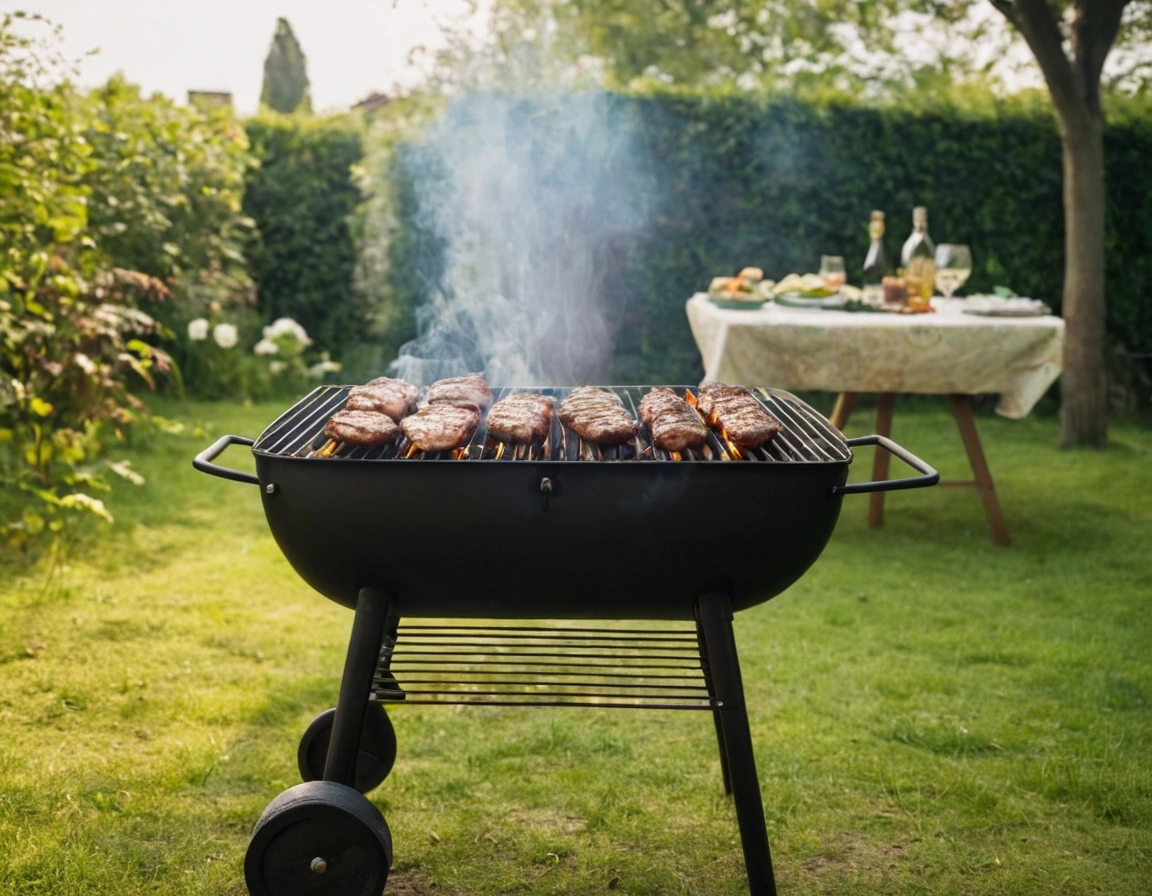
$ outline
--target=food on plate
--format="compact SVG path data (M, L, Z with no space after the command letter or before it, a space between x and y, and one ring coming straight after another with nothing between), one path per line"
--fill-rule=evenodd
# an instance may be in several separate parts
M552 401L545 396L530 392L515 393L500 400L489 411L487 421L487 432L491 437L504 442L528 444L542 442L550 430L553 411Z
M669 451L679 452L702 445L707 441L708 429L700 414L672 389L662 387L652 389L642 399L639 408L640 419L648 429L654 443L659 448Z
M325 435L339 442L361 446L371 446L389 443L396 437L398 430L396 422L386 414L369 411L353 410L344 409L333 415L324 426Z
M383 377L372 380L366 384L354 387L350 390L344 409L380 413L398 421L411 412L415 405L419 390L416 386L403 380Z
M481 410L475 403L446 399L426 404L414 414L403 419L400 424L405 436L418 450L427 452L447 450L465 446L478 426L481 416Z
M712 279L708 291L710 296L728 301L746 301L763 302L769 295L771 281L764 281L763 270L755 267L745 267L735 277L716 277Z
M810 273L802 275L794 273L790 273L776 283L771 290L774 295L794 295L804 298L825 298L836 294L837 290L829 288L826 284L824 278L817 274Z
M758 448L770 442L781 430L781 425L746 388L718 383L706 383L699 390L698 408L711 425L722 430L727 439L741 448Z
M426 404L448 401L460 401L470 403L482 410L490 405L492 401L491 389L481 375L467 375L465 376L442 379L432 384L424 400Z
M607 445L619 445L634 439L639 430L639 424L626 412L621 399L615 394L600 387L582 387L576 389L561 402L558 412L562 423L577 434L582 440Z

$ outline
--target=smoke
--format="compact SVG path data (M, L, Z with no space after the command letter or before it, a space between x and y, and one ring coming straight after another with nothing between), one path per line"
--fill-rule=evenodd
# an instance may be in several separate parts
M605 381L623 309L612 290L631 245L645 229L648 212L638 127L622 101L601 92L528 98L498 94L471 94L453 102L419 147L406 158L406 174L413 181L419 208L417 226L442 246L443 274L431 286L432 300L417 310L417 339L403 346L390 372L418 384L468 372L482 372L495 385L571 385Z

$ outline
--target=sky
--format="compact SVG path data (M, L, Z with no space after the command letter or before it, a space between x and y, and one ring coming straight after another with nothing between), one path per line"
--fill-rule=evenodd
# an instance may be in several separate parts
M79 83L92 87L119 70L148 93L161 92L183 103L189 90L230 91L239 114L257 111L265 59L279 16L287 17L306 56L314 110L343 110L375 91L388 92L394 83L411 84L420 79L420 67L408 64L409 51L422 45L433 48L445 45L440 25L467 22L479 29L480 15L467 20L467 0L178 0L1 0L0 12L21 10L42 15L64 28L64 56L76 59L97 48L99 52L81 62Z

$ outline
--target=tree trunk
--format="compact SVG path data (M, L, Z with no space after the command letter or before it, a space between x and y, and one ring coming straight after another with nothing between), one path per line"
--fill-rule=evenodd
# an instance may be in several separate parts
M1066 262L1063 298L1063 315L1066 322L1061 417L1061 444L1066 447L1083 445L1103 448L1107 439L1107 411L1108 389L1105 365L1105 178L1102 115L1079 109L1079 114L1062 116L1063 172L1063 197L1066 225Z

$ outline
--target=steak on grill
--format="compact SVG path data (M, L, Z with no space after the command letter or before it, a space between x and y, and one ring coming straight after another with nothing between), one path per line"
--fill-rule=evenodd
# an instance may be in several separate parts
M619 445L634 439L639 430L639 425L626 411L620 398L610 391L596 387L581 387L573 391L560 403L559 416L564 425L571 429L583 440L606 445Z
M406 437L421 451L429 452L453 449L466 445L480 422L481 410L471 402L442 400L424 406L414 414L403 419L400 424Z
M739 447L752 449L761 447L773 439L781 431L781 425L745 387L708 382L699 388L699 410L711 424L721 427L729 440Z
M343 443L365 446L386 444L395 438L399 430L395 421L386 414L369 411L343 409L329 418L324 427L324 433L330 438Z
M466 376L443 379L433 383L425 397L425 404L449 401L458 401L470 403L482 411L492 403L492 391L481 375L468 375Z
M417 387L403 380L381 377L366 384L353 387L350 391L345 406L345 410L370 411L386 415L398 422L414 408L419 391Z
M512 394L497 402L488 412L487 423L487 433L498 441L529 444L543 441L549 433L552 417L552 403L550 399L537 393L524 392Z
M640 419L647 427L656 446L666 451L679 452L702 445L707 441L708 428L698 412L670 388L660 387L651 390L643 398L639 406Z

